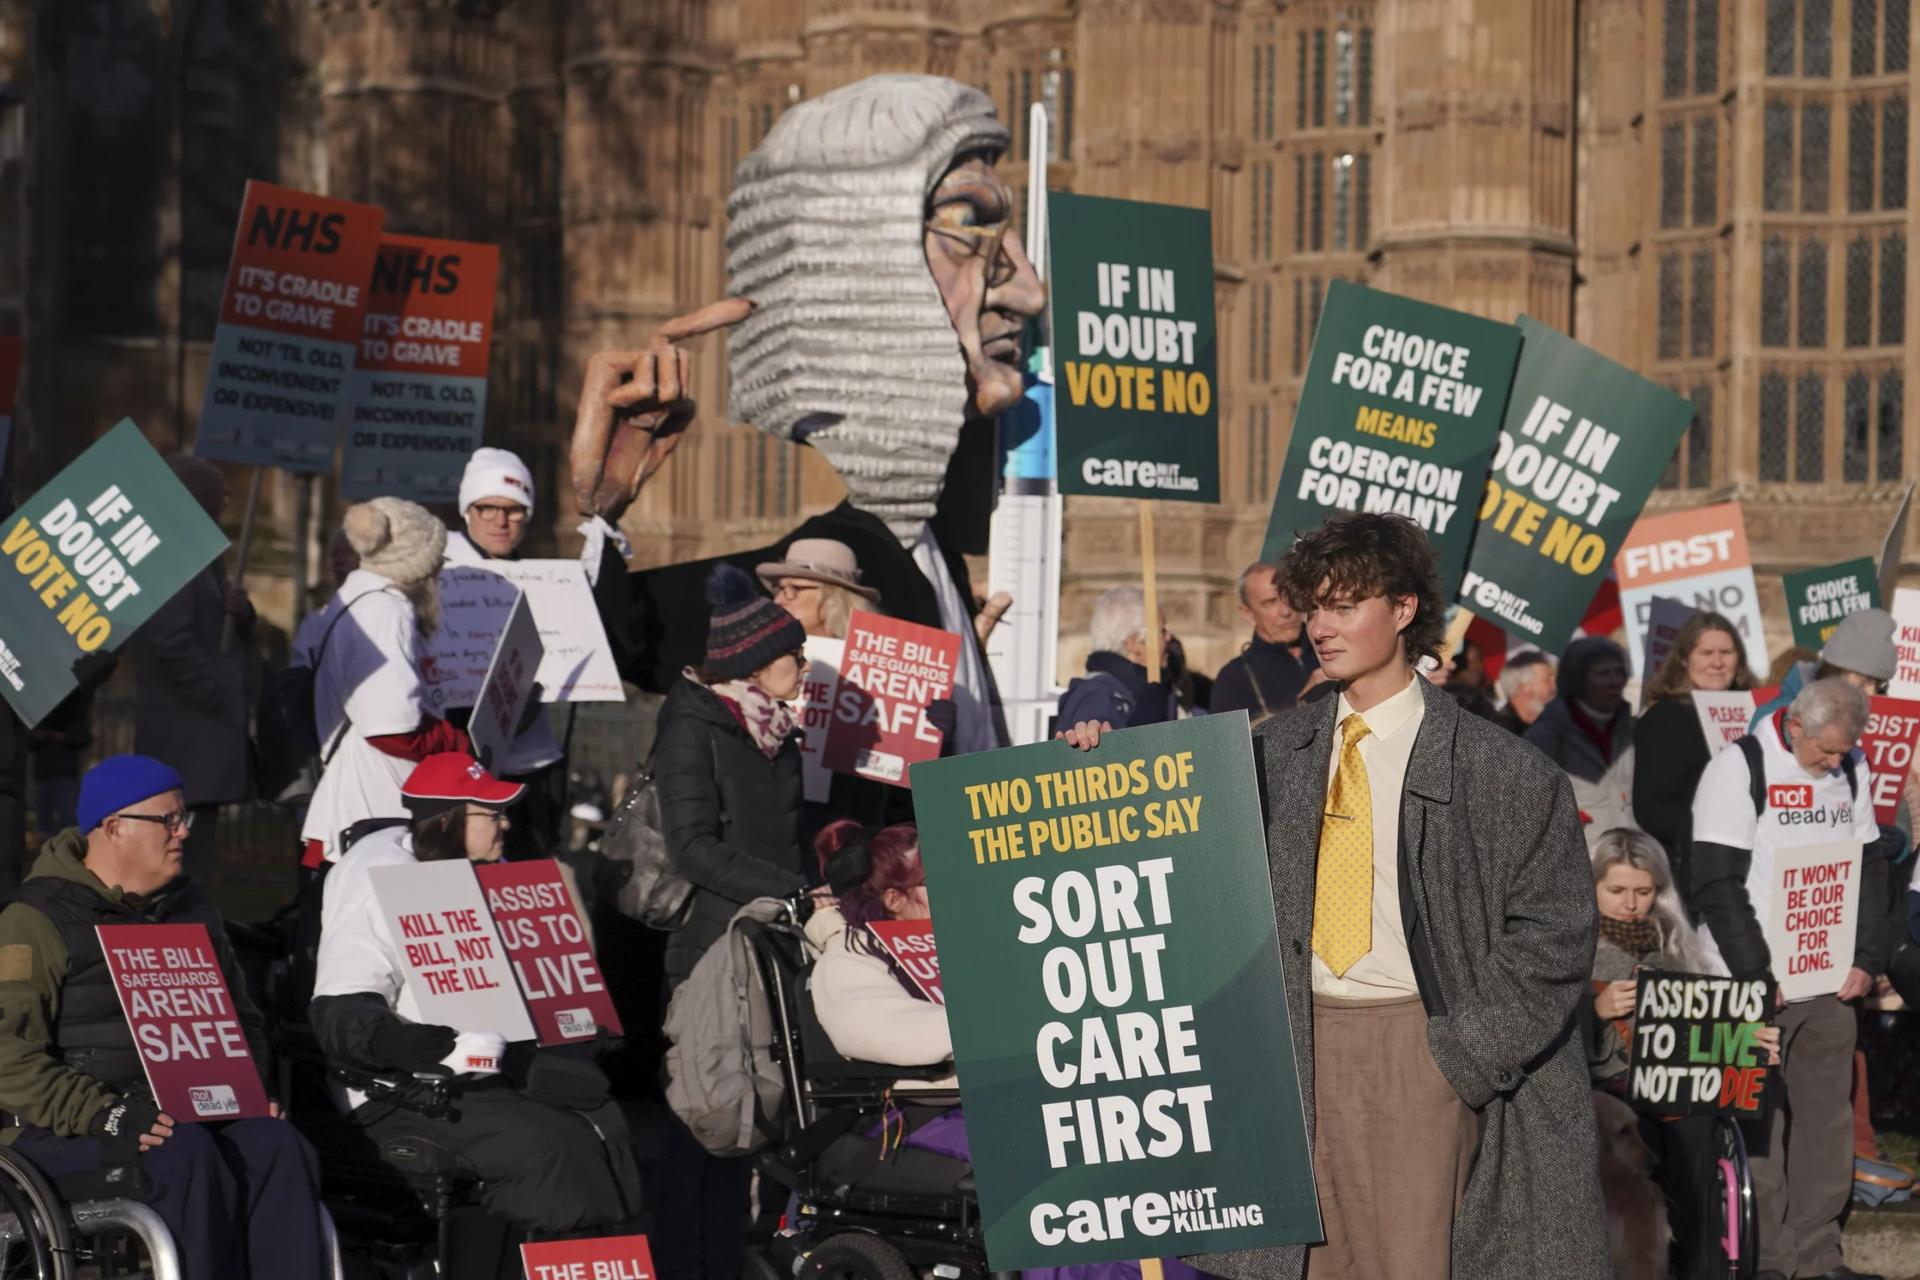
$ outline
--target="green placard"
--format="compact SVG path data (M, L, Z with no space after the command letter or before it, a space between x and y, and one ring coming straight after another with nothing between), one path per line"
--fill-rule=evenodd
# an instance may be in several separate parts
M1870 556L1784 575L1784 592L1795 645L1817 651L1821 649L1846 615L1880 606L1876 560Z
M912 770L914 801L989 1257L995 1270L1037 1268L1318 1241L1320 1224L1289 1024L1262 818L1245 712L1115 732L1086 754L1057 741L925 762Z
M1211 223L1209 210L1049 192L1049 227L1058 483L1060 493L1209 502L1219 501L1219 448Z
M1277 564L1299 533L1316 527L1329 511L1390 511L1409 516L1429 534L1449 596L1460 580L1521 345L1520 330L1508 325L1336 279L1330 286L1316 335L1261 558Z
M1458 601L1520 641L1557 653L1571 636L1694 414L1691 402L1524 315L1518 322L1524 341Z
M78 686L71 666L85 654L115 651L154 611L228 546L226 538L129 419L124 419L0 524L0 691L30 728Z

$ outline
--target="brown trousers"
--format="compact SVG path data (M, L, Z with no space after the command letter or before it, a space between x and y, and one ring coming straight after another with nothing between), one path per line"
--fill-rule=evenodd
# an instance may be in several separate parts
M1354 1002L1314 996L1314 1167L1326 1243L1308 1249L1308 1280L1429 1280L1448 1276L1452 1225L1467 1184L1480 1139L1477 1119L1435 1065L1426 1041L1427 1015L1417 997L1387 1002Z

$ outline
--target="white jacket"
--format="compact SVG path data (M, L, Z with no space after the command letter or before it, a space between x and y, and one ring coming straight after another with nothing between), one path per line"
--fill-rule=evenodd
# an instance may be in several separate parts
M950 1061L954 1053L944 1007L910 993L900 983L887 960L848 947L846 920L836 908L823 906L811 916L805 930L819 954L809 985L816 1015L838 1053L851 1060L906 1067L932 1066Z
M414 859L409 828L402 826L379 830L358 841L329 871L323 883L322 924L316 967L315 997L340 996L368 993L380 996L394 1012L413 1022L422 1021L417 1000L406 980L406 971L372 887L372 868L413 863ZM366 1101L363 1092L346 1090L344 1106L348 1111Z

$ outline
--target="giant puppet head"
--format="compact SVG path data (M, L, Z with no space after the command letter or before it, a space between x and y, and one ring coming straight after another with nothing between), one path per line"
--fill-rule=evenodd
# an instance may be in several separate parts
M1001 413L1021 397L1025 322L1044 306L1044 292L1012 226L1012 198L991 168L1010 138L984 93L946 78L888 74L867 79L791 108L738 168L728 209L729 293L753 301L754 313L729 335L731 415L779 437L812 444L837 468L855 505L882 517L903 541L911 541L933 513L964 422Z

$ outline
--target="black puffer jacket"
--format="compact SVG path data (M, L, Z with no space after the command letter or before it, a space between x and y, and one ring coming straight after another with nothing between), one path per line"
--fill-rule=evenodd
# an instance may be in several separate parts
M791 737L769 761L718 695L684 676L671 688L659 716L654 765L666 842L678 870L695 886L690 921L669 938L665 974L669 992L688 976L698 959L724 933L727 922L741 905L757 897L791 895L803 888L800 836L803 791L800 752Z

